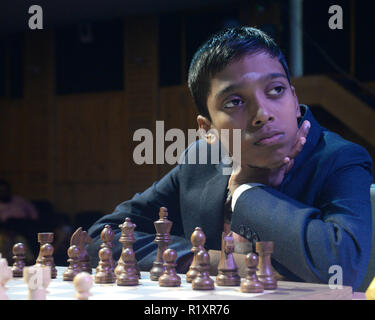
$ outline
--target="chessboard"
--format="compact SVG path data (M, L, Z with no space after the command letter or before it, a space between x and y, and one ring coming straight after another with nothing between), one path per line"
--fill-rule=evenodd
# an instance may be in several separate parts
M151 281L149 272L141 272L141 277L137 286L119 286L115 283L111 284L98 284L94 283L90 291L91 295L88 300L352 300L352 288L343 286L341 289L332 289L327 285L306 283L279 281L277 289L273 290L266 290L261 293L242 293L239 286L233 287L215 286L214 290L193 290L191 283L186 282L185 275L180 274L181 280L181 286L177 287L160 287L157 281ZM75 296L76 292L72 281L63 281L62 275L66 268L57 266L57 277L51 280L47 290L46 300L78 300ZM27 286L23 278L13 278L7 282L7 294L10 300L27 300L28 292ZM214 281L216 277L211 277Z

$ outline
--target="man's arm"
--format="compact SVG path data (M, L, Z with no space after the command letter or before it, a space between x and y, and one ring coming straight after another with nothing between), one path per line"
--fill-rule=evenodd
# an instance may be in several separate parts
M91 257L91 263L94 268L98 263L98 252L101 243L100 234L106 224L110 225L114 231L115 235L113 253L114 258L118 259L121 253L122 245L117 241L121 235L121 231L119 225L123 223L127 216L136 224L135 232L136 242L133 246L138 264L141 270L150 270L156 256L157 246L154 242L156 232L153 223L159 219L159 211L162 206L168 208L168 219L173 222L171 233L172 244L169 247L178 251L180 257L184 254L190 251L191 245L187 240L183 238L183 230L179 206L179 194L178 177L180 166L177 166L159 181L154 183L153 185L142 193L137 193L133 198L118 205L113 213L105 216L100 219L88 230L89 236L93 238L93 243L88 246L88 251Z
M336 155L335 165L329 174L315 201L316 207L306 205L270 187L255 187L243 192L238 199L235 206L230 229L239 234L240 225L245 225L258 234L261 240L274 240L275 249L272 257L279 263L293 274L306 282L320 282L327 283L330 277L329 268L335 265L342 267L343 277L343 285L349 285L355 288L359 286L366 272L371 246L371 205L369 192L372 179L371 159L363 148L350 146L350 150L341 150Z

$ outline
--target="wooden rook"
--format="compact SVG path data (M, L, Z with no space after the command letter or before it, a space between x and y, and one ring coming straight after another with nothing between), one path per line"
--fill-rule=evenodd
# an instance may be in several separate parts
M68 255L69 259L67 260L69 264L68 268L64 271L63 276L63 281L73 281L75 276L79 273L81 272L80 259L80 251L79 247L75 245L71 245L68 250Z
M211 290L215 289L214 281L210 278L209 269L210 271L210 259L209 255L207 251L203 249L198 252L196 257L197 259L198 267L197 265L198 273L197 275L192 282L192 289L195 290Z
M121 259L123 263L123 265L121 269L119 269L117 276L116 274L117 280L117 285L122 286L134 286L139 284L139 278L137 272L135 255L133 249L131 248L126 248L122 251L121 255Z
M156 232L156 236L154 241L158 246L156 258L150 271L150 279L153 281L158 281L159 277L162 275L165 269L164 266L163 255L164 251L168 248L169 243L171 242L170 233L171 228L173 223L167 219L168 215L167 208L161 206L159 213L159 220L155 221L154 224Z
M54 233L50 232L51 233L38 233L37 238L38 236L38 241L40 244L40 251L35 264L39 264L45 266L49 266L51 269L51 278L54 279L57 277L57 270L55 266L53 255L54 249L52 245L52 244L54 240Z
M245 263L247 267L247 275L245 279L241 282L241 292L248 293L260 293L264 291L264 287L262 283L263 282L260 282L256 274L257 268L259 261L258 255L256 253L250 252L252 253L247 254L245 258Z
M164 251L163 256L165 270L163 274L159 277L159 286L164 287L176 287L181 285L181 279L177 274L175 268L176 266L177 254L176 250L172 249L168 249Z
M136 224L132 223L130 218L128 217L127 217L124 222L125 223L118 225L121 230L121 235L118 242L122 243L122 252L128 248L132 249L133 251L133 245L136 241L136 239L134 235L134 229L136 228ZM116 267L115 272L116 276L125 270L124 269L125 263L122 258L123 255L121 254ZM135 262L138 278L140 278L140 272L136 259Z
M110 249L111 252L110 261L109 261L113 272L115 268L115 262L113 258L112 253L113 247L114 233L110 225L105 225L101 233L101 239L102 243L100 247L101 248L106 248Z
M86 245L90 244L93 240L89 237L87 232L83 231L82 227L79 227L73 234L71 237L70 242L70 246L74 246L73 245L77 246L80 252L79 263L79 267L81 272L86 272L90 274L92 274L92 269L90 263L90 258L86 249Z
M12 257L14 261L12 268L13 277L18 278L22 278L23 276L23 269L25 266L25 255L26 251L25 247L23 243L16 243L13 247L12 249L13 257Z
M272 267L271 260L271 255L273 251L274 246L273 241L257 241L256 244L256 251L259 257L259 261L257 274L258 278L263 284L265 290L273 290L277 288L277 281Z
M204 233L200 227L196 227L194 231L191 236L191 240L192 246L191 252L194 254L192 262L187 273L186 274L186 282L191 283L198 273L198 265L196 256L198 252L204 249L204 245L206 240L206 237Z
M239 286L241 283L241 279L238 273L238 268L234 259L233 253L235 248L234 243L233 233L231 231L226 235L224 231L222 234L222 239L221 258L218 267L218 274L216 278L216 284L220 286Z

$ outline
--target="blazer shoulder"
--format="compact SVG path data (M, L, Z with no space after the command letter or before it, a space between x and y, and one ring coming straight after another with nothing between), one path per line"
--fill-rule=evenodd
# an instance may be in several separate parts
M321 149L327 158L335 157L337 162L338 161L359 162L363 162L372 165L372 159L368 151L362 146L356 143L347 140L338 134L332 131L324 130L322 136L321 140L319 144Z

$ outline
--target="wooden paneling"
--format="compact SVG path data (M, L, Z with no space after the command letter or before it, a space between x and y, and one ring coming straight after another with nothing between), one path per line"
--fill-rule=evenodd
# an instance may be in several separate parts
M375 148L375 134L374 130L375 114L374 110L368 105L334 81L328 77L323 75L319 75L315 76L307 76L299 78L293 78L292 82L296 89L296 93L300 101L298 102L313 105L320 105L333 115L371 145Z
M198 126L196 121L197 113L190 93L187 84L183 86L177 86L161 88L160 91L160 115L159 120L163 120L165 125L164 127L165 133L169 130L174 128L181 129L185 135L185 146L188 147L188 129L193 129L197 130ZM163 176L175 166L167 163L162 165L158 166L159 173L159 177ZM173 142L165 142L165 150L171 143Z
M155 133L155 124L156 118L159 112L158 93L158 22L157 17L149 16L139 17L129 18L125 20L125 61L124 65L125 71L126 106L129 116L128 120L130 149L132 152L139 142L133 142L133 135L135 130L143 128L148 129ZM157 169L156 165L136 165L132 158L128 163L128 190L130 195L142 191L152 184L157 179Z
M82 211L101 211L105 214L111 213L118 204L128 199L128 183L125 182L121 183L79 183L75 184L71 183L60 183L56 185L56 202L60 211L68 214L73 221L75 213Z
M57 149L56 182L69 182L73 183L84 182L88 183L93 182L123 181L126 175L126 164L128 151L126 138L128 129L126 125L127 120L125 104L125 98L123 92L110 92L112 93L88 94L57 97L56 101L57 137L56 143Z
M51 159L51 152L50 143L52 124L50 120L53 103L53 80L52 76L53 66L53 53L52 49L53 37L50 32L25 33L24 53L24 99L0 99L0 146L3 151L0 162L0 175L11 182L14 192L22 195L27 198L52 198L50 169Z

